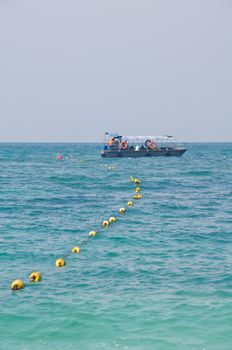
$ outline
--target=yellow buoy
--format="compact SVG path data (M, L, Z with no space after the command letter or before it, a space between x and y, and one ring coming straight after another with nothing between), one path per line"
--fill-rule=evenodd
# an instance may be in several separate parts
M140 184L141 183L140 180L136 179L135 178L133 182L136 184Z
M14 280L11 285L11 289L14 290L18 290L23 288L24 286L24 282L23 284L22 280L18 279L16 280Z
M65 266L65 260L62 258L56 260L56 265L57 267L61 267Z
M118 220L114 217L110 217L109 220L110 223L114 223Z
M80 247L76 246L74 247L73 247L71 251L74 253L80 253Z
M140 187L136 187L135 191L136 193L140 192Z
M32 282L37 282L41 281L42 277L40 272L33 272L30 274L29 281Z
M130 206L134 205L133 204L133 202L132 201L128 201L127 205Z
M109 226L109 221L105 220L102 222L102 226L105 227Z
M142 195L140 194L136 194L138 195L134 195L133 198L134 199L141 199L142 197Z
M122 207L122 208L119 209L119 213L122 214L124 214L126 210L126 209Z
M97 235L97 232L95 231L90 231L88 235L91 237L93 237Z

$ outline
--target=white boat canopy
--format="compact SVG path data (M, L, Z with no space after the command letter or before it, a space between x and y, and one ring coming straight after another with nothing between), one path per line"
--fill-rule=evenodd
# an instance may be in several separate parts
M116 133L105 133L105 141L109 140L111 138L119 138L120 136L120 139L126 141L130 144L138 143L139 144L143 144L148 140L154 141L159 144L163 144L168 143L168 144L177 142L177 140L175 137L168 135L155 136L153 135L148 135L138 136L140 135L134 136L123 135Z

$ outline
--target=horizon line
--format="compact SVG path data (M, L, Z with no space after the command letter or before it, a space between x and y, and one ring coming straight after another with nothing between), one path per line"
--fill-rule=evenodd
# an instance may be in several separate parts
M35 143L52 144L60 144L60 143L64 144L75 143L73 144L86 143L84 144L89 143L100 144L104 143L104 140L100 141L0 141L0 144L15 143L32 143L37 144ZM177 143L232 143L232 140L218 140L214 141L210 140L179 140L178 138Z

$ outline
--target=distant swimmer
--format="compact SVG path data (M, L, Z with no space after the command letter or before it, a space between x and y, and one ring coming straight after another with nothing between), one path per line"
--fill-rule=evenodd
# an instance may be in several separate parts
M56 158L58 159L56 160L62 160L63 158L64 157L60 154L58 154Z

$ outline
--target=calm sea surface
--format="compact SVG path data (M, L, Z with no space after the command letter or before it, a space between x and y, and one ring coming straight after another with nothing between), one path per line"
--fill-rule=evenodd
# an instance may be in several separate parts
M188 144L188 152L179 158L152 158L103 160L99 155L100 145L92 144L0 144L0 350L96 349L213 350L232 350L232 143L211 144ZM131 175L140 178L143 197L121 217L116 211L132 198L134 186L128 181ZM55 268L55 260L67 254L73 246L84 242L87 237L87 244L82 244L82 253L69 255L64 268ZM101 231L97 237L88 239L88 231L101 228L101 221L113 215L119 217L118 222ZM33 271L40 271L44 277L40 284L28 284L28 276ZM25 288L14 293L10 289L11 281L21 278L26 284ZM63 154L63 160L55 159L58 153Z

